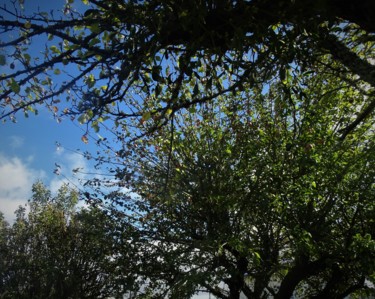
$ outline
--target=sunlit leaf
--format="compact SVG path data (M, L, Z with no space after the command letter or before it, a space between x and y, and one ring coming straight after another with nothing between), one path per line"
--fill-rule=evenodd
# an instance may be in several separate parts
M31 24L28 20L27 22L25 22L24 26L26 29L30 29L31 28Z
M88 139L88 138L86 134L81 137L82 143L83 141L86 145L87 144L89 140Z
M151 117L151 112L147 112L142 115L142 120L144 121L148 121Z
M95 78L94 75L90 74L86 79L85 81L88 87L91 88L94 86L96 81L95 82Z
M86 113L83 114L78 117L78 122L81 124L83 124L87 122L88 118Z
M53 53L58 54L60 54L61 53L59 49L55 46L54 45L50 47L50 49Z
M18 94L20 91L20 87L17 81L13 78L12 78L10 83L10 87L13 92Z

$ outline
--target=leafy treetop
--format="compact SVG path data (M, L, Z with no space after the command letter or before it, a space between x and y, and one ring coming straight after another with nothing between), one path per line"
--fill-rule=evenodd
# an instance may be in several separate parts
M60 14L37 11L27 16L16 4L0 7L4 17L0 20L2 37L0 63L7 66L7 71L3 73L0 92L3 110L0 118L13 117L16 111L37 112L37 104L44 104L58 117L65 115L78 116L81 123L90 123L96 131L102 122L109 118L113 119L115 126L127 131L134 137L131 128L134 122L158 119L152 131L168 122L170 115L181 109L194 107L198 104L214 100L221 95L240 91L247 86L267 84L276 77L284 78L293 65L310 71L314 64L323 64L326 54L333 59L331 71L335 73L339 80L349 80L353 86L360 88L367 83L368 100L355 120L341 131L343 138L373 112L375 104L372 95L375 84L375 68L372 63L375 28L373 22L375 11L374 2L369 0L359 2L330 0L318 1L309 0L247 1L116 1L84 0L85 7L75 11L75 1L68 1ZM45 45L35 54L35 43Z

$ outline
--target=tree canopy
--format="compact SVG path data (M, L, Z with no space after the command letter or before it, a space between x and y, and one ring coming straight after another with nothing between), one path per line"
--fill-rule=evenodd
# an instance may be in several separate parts
M249 90L238 96L222 96L212 103L206 103L194 114L187 112L176 113L172 127L167 127L138 145L135 151L137 174L127 182L145 201L138 202L137 213L121 219L132 227L128 237L136 235L133 229L137 228L140 239L132 239L139 258L147 256L141 267L131 270L151 280L150 289L162 298L189 298L197 289L205 288L218 298L239 298L240 294L246 298L289 298L293 295L311 298L343 298L350 294L361 295L374 293L374 180L374 134L371 120L364 123L361 130L342 141L337 136L344 115L364 101L363 96L351 86L336 80L335 76L323 78L312 74L308 76L297 76L289 82L274 82L265 93Z
M29 203L29 213L24 207L20 206L16 213L17 218L11 226L1 219L0 230L1 235L0 243L1 257L0 280L0 297L5 299L22 298L105 298L122 295L127 291L125 275L120 273L116 266L116 248L112 233L117 230L115 223L111 222L104 212L94 208L77 210L78 193L72 190L66 185L62 186L56 196L52 196L51 192L39 181L33 185L33 195Z
M293 65L307 70L318 64L323 64L326 55L333 59L332 70L340 80L350 80L353 85L359 88L366 82L370 96L355 120L342 130L343 138L373 112L375 104L372 94L375 86L373 58L374 26L372 21L375 8L372 0L358 2L329 0L321 1L300 0L256 1L148 1L112 1L84 0L86 7L79 10L74 9L74 1L69 1L59 14L39 11L27 16L15 5L4 5L1 9L4 17L0 21L0 29L2 33L0 64L9 66L2 76L1 93L3 119L20 110L35 112L39 104L45 104L56 115L78 115L81 123L90 122L96 130L105 118L112 117L116 125L131 131L132 120L147 120L151 117L159 119L154 129L168 122L168 116L179 109L193 107L197 104L213 100L221 95L239 91L248 86L254 86L272 81L276 77L284 78ZM35 42L45 45L38 52L32 49ZM347 74L355 75L348 79Z

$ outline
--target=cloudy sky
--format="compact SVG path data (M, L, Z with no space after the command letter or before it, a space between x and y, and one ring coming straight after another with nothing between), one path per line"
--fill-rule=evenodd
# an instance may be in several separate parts
M77 183L77 178L73 176L72 170L76 168L88 168L87 161L80 155L74 152L77 148L83 151L95 149L92 143L87 145L82 142L81 138L84 133L83 127L66 120L58 124L50 112L41 110L38 116L31 115L26 119L21 112L17 117L17 123L12 123L9 119L4 123L0 123L0 208L9 222L14 218L14 212L19 205L24 205L30 197L32 184L39 180L43 181L52 191L56 191L63 182ZM38 9L48 11L62 7L65 2L64 0L25 0L25 12ZM60 175L53 174L57 163L60 167ZM0 5L10 5L10 0L0 0ZM7 73L7 66L0 66L0 73ZM3 35L0 39L6 39ZM59 142L62 146L56 146Z
M1 142L0 143L0 209L4 214L8 221L13 219L13 212L20 204L25 204L30 197L30 193L32 184L39 180L43 181L52 191L56 191L60 187L63 182L70 182L70 184L77 184L78 177L74 176L72 170L78 168L86 169L89 167L83 156L67 149L80 150L92 150L93 145L89 143L88 146L81 141L82 129L79 125L75 125L68 120L58 124L51 115L46 112L38 116L30 117L26 120L21 113L17 118L17 123L13 123L9 121L0 125ZM59 174L54 173L56 168L56 164L60 166ZM57 146L58 142L62 146Z

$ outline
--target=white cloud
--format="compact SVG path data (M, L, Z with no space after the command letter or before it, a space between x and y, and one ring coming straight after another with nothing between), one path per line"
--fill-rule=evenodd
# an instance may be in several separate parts
M11 223L14 219L14 212L18 207L20 205L24 205L30 197L32 184L39 180L43 179L46 175L44 171L31 168L27 161L25 161L17 157L8 157L1 153L0 154L0 211L4 213L5 219Z
M83 156L76 153L65 151L60 151L56 156L56 163L60 166L59 171L60 175L56 175L52 178L43 170L31 168L30 163L34 160L32 156L22 158L14 156L8 156L0 152L0 210L4 215L6 220L11 223L15 218L14 211L21 205L25 205L32 194L31 190L32 184L40 180L48 182L49 188L53 194L66 182L73 188L80 185L79 179L85 179L87 175L78 173L74 175L73 169L80 169L84 171L88 171L88 165L86 160Z
M23 137L13 135L13 136L8 137L10 138L10 147L14 149L21 148L24 144L24 138L21 138Z

